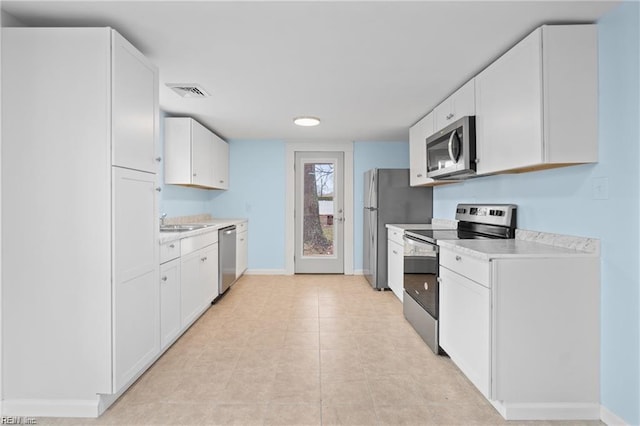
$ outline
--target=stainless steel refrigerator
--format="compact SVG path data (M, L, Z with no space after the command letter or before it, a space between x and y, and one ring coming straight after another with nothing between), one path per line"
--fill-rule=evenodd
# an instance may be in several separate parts
M420 224L431 223L433 208L433 198L432 187L409 187L409 169L372 169L364 173L364 217L363 273L374 289L387 289L387 231L385 225L390 223L401 224Z

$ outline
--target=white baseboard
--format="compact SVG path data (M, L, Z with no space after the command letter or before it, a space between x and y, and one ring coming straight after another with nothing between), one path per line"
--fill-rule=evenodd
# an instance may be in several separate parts
M507 403L491 400L490 402L506 420L599 420L601 416L601 406L597 403Z
M628 424L627 422L615 414L605 407L601 405L600 410L600 420L609 426L627 426Z
M38 399L22 400L4 400L2 406L2 417L80 417L95 418L100 415L100 403L97 395L96 398L87 400L42 400Z
M364 275L364 271L361 269L356 269L353 271L353 275Z
M286 275L286 271L283 269L247 269L245 272L246 275Z

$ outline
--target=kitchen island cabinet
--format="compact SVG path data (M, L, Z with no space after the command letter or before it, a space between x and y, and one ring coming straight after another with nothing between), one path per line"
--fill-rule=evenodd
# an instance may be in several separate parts
M3 351L2 415L97 417L158 357L160 349L159 317L157 180L158 102L158 70L139 51L111 28L23 28L2 28L2 122L2 207Z
M479 175L506 172L521 172L597 161L598 115L597 30L595 25L544 25L536 30L494 62L476 77L476 121L478 164L477 171Z
M458 367L506 419L539 420L600 419L599 390L599 258L595 253L518 240L461 240L457 241L440 241L440 344Z

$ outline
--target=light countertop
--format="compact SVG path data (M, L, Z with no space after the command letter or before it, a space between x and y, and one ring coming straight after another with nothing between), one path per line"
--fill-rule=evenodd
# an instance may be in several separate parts
M490 239L488 240L439 240L437 244L441 247L450 249L484 260L508 258L547 258L570 257L598 257L598 252L562 247L537 242L518 239Z
M191 230L193 231L177 232L159 232L159 244L163 244L169 242L179 240L185 238L203 234L210 232L216 231L222 228L233 225L237 225L248 220L240 218L236 219L233 218L229 219L214 219L193 224L204 224L208 225L207 227Z
M394 228L402 232L409 230L443 230L456 229L456 222L452 221L446 223L438 222L434 219L436 223L426 224L386 224L386 228Z

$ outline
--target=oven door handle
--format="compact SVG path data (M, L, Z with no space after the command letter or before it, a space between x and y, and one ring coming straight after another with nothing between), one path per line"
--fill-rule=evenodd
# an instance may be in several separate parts
M436 257L439 251L439 247L435 244L433 244L419 240L413 237L409 236L405 234L403 238L405 242L405 257Z

